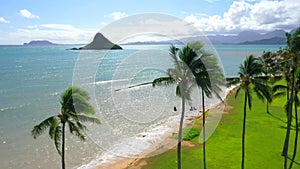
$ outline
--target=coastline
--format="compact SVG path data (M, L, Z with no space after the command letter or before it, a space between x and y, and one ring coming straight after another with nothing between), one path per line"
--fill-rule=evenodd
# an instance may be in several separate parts
M170 149L176 148L177 144L177 139L172 138L172 136L178 133L178 129L179 125L176 123L177 124L172 126L172 132L169 132L164 135L164 138L154 144L143 152L138 156L132 157L119 157L115 158L111 161L104 163L96 165L91 169L100 169L104 168L109 169L126 169L130 167L132 168L130 169L136 169L140 168L145 165L147 165L145 161L144 163L142 160L150 156L154 156L163 152ZM192 123L197 118L202 118L202 113L195 116L192 116L184 120L184 127L186 127ZM212 109L220 107L225 104L222 103L222 102L218 102L205 109L206 113L207 112ZM232 92L235 88L237 86L231 86L230 88L226 88L226 92L224 97L223 100L225 100L228 94ZM183 141L183 146L185 142L186 141ZM138 164L137 166L134 164ZM190 146L192 145L187 145Z

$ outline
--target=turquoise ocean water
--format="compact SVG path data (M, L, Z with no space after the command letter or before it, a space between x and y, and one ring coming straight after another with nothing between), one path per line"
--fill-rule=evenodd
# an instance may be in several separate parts
M105 120L99 129L92 125L91 130L86 134L90 137L87 142L83 143L69 135L67 141L67 162L68 168L87 168L92 165L81 166L92 161L101 162L104 150L114 150L115 142L117 137L125 140L128 136L132 137L142 132L148 132L149 137L148 141L156 138L149 135L156 130L150 130L149 125L158 127L170 118L174 112L170 114L160 112L168 112L174 105L179 103L177 99L164 100L166 106L162 109L158 108L160 98L152 97L146 103L138 103L143 97L148 96L151 86L142 91L133 91L129 93L135 100L136 105L130 105L137 111L142 113L137 115L133 110L127 110L129 102L124 101L126 97L111 90L125 87L129 84L145 82L155 78L166 68L173 65L161 56L168 55L168 45L123 45L124 50L106 52L104 51L82 51L64 50L75 46L0 46L0 168L13 169L21 168L25 169L42 168L60 168L60 158L54 147L53 141L49 139L47 132L35 141L31 136L30 132L33 126L37 124L50 115L57 114L60 108L59 99L61 94L66 88L74 83L94 93L93 102L102 121ZM275 51L284 46L272 45L215 45L224 69L226 76L234 76L238 70L239 65L248 54L258 55L267 50ZM154 57L149 49L157 50ZM130 153L130 148L119 153ZM158 114L151 114L150 111L159 112ZM157 106L155 110L149 109ZM156 89L159 94L161 89ZM120 134L125 136L120 138ZM111 123L104 122L111 121Z

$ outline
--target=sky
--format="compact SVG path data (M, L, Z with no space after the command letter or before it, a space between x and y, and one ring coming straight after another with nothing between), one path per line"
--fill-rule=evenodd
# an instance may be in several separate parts
M220 34L225 35L238 33L245 30L251 30L263 33L269 31L281 29L287 31L300 26L300 0L150 0L112 0L108 1L94 0L90 0L84 1L80 0L53 0L49 1L33 0L0 0L0 45L21 44L34 40L49 40L55 43L64 43L71 44L78 43L83 44L89 41L93 36L97 32L108 25L122 18L138 14L149 13L160 13L170 15L178 18L190 24L207 35Z

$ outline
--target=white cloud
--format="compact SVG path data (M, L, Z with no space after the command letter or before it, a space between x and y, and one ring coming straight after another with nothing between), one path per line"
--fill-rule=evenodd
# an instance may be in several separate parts
M36 18L37 19L40 17L38 16L33 14L29 11L27 9L23 9L19 11L21 15L22 16L26 18L30 18L31 19Z
M2 17L0 17L0 23L9 23L11 22Z
M196 36L202 36L201 32L195 30L191 25L176 17L162 14L147 13L145 14L135 15L116 21L112 24L105 26L101 31L106 37L114 42L119 43L124 43L123 41L129 42L134 39L138 41L145 41L145 39L149 40L148 36L156 34L156 37L160 37L165 36L165 38L174 39L180 39L185 37ZM157 39L149 39L151 40L155 40Z
M6 38L6 42L0 42L0 43L9 44L18 44L31 41L32 40L48 40L55 43L70 44L80 44L89 42L89 41L98 30L94 29L83 29L77 28L71 25L65 24L44 24L42 25L38 25L28 26L25 28L17 29L16 31L8 33ZM16 43L16 39L18 40Z
M216 33L220 32L225 33L231 33L246 30L268 31L272 30L281 29L288 31L293 28L299 27L300 19L300 1L286 0L279 1L275 1L263 0L258 2L251 0L245 1L233 1L229 9L223 15L203 16L199 16L195 14L192 14L186 17L184 20L192 24L199 29L207 33Z
M114 20L118 20L124 17L125 17L129 16L125 13L123 12L114 12L110 15L112 16Z

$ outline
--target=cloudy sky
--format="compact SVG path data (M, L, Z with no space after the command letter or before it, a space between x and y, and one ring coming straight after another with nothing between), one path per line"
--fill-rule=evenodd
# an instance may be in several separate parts
M177 17L193 25L207 35L212 34L236 34L244 30L252 30L264 33L263 32L280 29L287 31L300 26L300 0L200 0L153 0L149 1L131 0L113 0L107 1L91 0L87 1L77 0L66 0L62 1L54 0L49 1L33 0L13 0L7 1L1 0L0 13L0 45L9 44L22 44L31 40L37 40L46 39L56 43L85 43L99 30L109 24L124 17L144 13L162 13Z

